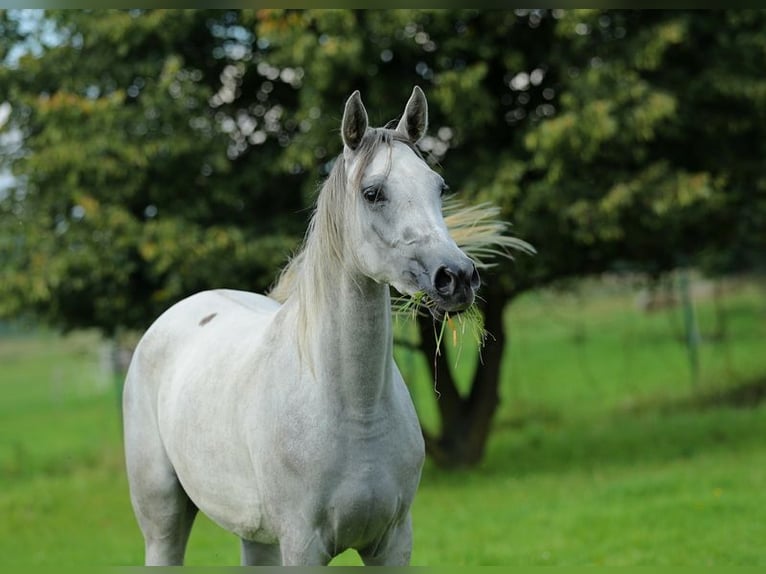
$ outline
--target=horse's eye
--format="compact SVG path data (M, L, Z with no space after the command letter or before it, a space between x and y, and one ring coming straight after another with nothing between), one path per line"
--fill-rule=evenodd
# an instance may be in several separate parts
M363 190L363 196L366 201L370 203L378 203L383 199L383 195L381 187L377 185L368 187Z

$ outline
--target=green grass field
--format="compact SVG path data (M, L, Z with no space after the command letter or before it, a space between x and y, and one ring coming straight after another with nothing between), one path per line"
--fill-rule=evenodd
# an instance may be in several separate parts
M766 301L763 284L751 281L734 285L725 296L726 337L721 338L712 300L702 296L696 303L702 337L700 379L692 382L678 307L649 314L636 310L631 289L599 283L580 283L577 293L540 292L523 296L507 310L512 333L506 361L501 406L485 461L474 470L445 472L427 464L413 510L415 530L414 565L766 565L766 401L760 401L766 393ZM100 340L92 333L79 333L65 337L41 334L0 338L0 565L122 565L142 563L142 541L130 508L122 459L118 403L113 383L100 364ZM190 542L186 563L194 565L237 565L238 541L200 515ZM425 424L435 425L433 382L422 376L422 365L402 350L397 355L403 370L415 372L412 391ZM345 553L334 563L359 564L356 554ZM460 364L466 367L474 358L464 349Z

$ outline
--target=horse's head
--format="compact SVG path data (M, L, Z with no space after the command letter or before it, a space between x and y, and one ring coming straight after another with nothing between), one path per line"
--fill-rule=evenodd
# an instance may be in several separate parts
M474 264L458 247L450 236L442 214L442 196L448 188L441 176L432 170L414 146L424 136L427 126L427 101L420 87L415 87L396 129L369 128L367 114L358 91L351 95L346 104L342 124L346 185L347 191L356 195L353 202L355 213L346 235L346 245L361 272L378 282L390 284L403 294L412 295L417 292L425 292L441 311L453 312L463 310L472 304L481 280Z

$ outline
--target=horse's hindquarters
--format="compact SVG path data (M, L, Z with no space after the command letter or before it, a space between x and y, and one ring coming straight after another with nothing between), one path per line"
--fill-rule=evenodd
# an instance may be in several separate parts
M156 535L172 538L185 528L178 520L169 522L162 516L183 516L188 505L199 508L224 527L246 538L256 538L262 526L256 482L243 430L246 425L242 418L243 388L257 370L246 371L253 350L279 305L265 298L252 294L206 292L185 300L170 309L151 326L138 345L129 369L123 400L126 456L132 501L147 542Z

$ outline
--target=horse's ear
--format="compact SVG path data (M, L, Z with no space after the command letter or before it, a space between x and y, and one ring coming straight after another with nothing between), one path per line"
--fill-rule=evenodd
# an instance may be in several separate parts
M426 133L428 121L428 107L425 95L419 86L415 86L411 95L406 105L404 113L396 129L401 133L407 137L414 143L418 142Z
M346 146L354 151L359 145L364 135L368 125L368 118L367 113L361 99L360 93L357 89L348 99L346 103L341 127L343 141Z

